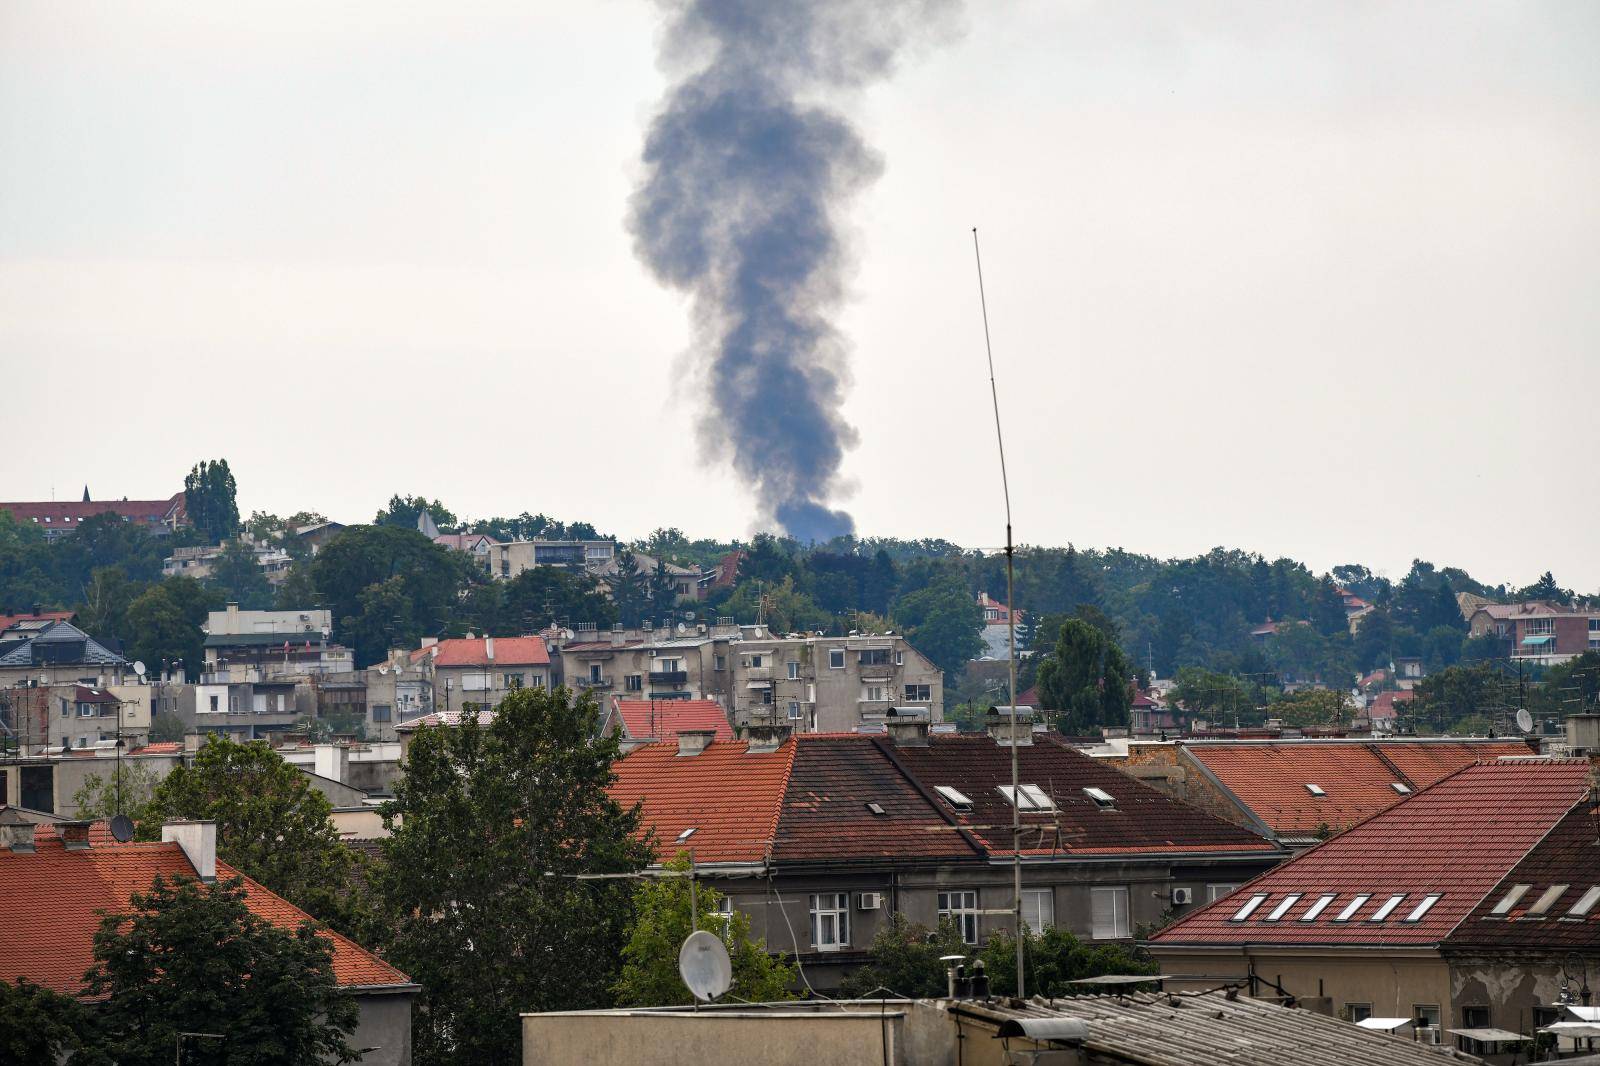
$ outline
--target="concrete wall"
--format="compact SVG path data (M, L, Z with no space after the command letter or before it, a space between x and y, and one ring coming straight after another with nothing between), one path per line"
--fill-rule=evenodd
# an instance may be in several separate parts
M729 663L733 670L730 708L740 722L751 716L777 715L780 720L786 719L788 702L797 701L806 715L805 730L822 732L853 731L863 723L865 716L881 716L891 707L911 705L929 708L931 721L943 720L943 673L899 636L752 638L732 644ZM863 666L860 661L863 651L886 650L889 658L885 665ZM929 700L907 700L907 685L927 685ZM883 688L883 700L867 702L864 697L868 679ZM832 650L843 650L843 665L832 667ZM788 663L797 663L797 678L790 679ZM769 705L763 697L768 690L773 695ZM754 666L754 657L760 656L762 666Z
M117 759L110 755L97 757L67 757L21 758L0 763L0 773L4 778L4 788L0 798L7 804L24 806L22 790L25 769L32 771L28 776L36 781L49 777L48 805L41 805L36 798L32 806L68 818L76 817L78 810L73 798L90 776L98 775L103 782L114 782ZM134 766L151 773L157 781L165 777L182 759L177 755L125 756L122 760L125 772L131 772Z
M614 1011L523 1016L523 1066L568 1066L575 1063L602 1063L611 1066L679 1066L686 1063L758 1063L767 1066L882 1066L885 1061L901 1066L941 1066L945 1057L920 1054L914 1059L906 1052L904 1011L891 1004L881 1018L875 1005L863 1005L859 1013L772 1010L742 1011L705 1010L695 1013ZM937 1042L927 1041L930 1052Z
M1181 744L1158 743L1131 743L1126 757L1111 756L1101 759L1126 774L1217 817L1255 832L1260 831L1246 811L1185 756Z
M1438 953L1422 949L1352 949L1345 953L1310 948L1276 952L1264 946L1211 951L1163 947L1159 942L1150 945L1163 973L1245 978L1253 961L1257 976L1277 982L1297 997L1328 997L1335 1017L1351 1004L1368 1004L1374 1017L1412 1017L1416 1005L1436 1005L1447 1027L1456 1018L1450 969ZM1168 987L1180 992L1216 986L1216 980L1169 983ZM1264 985L1255 993L1264 998L1276 993Z
M360 1018L357 1029L347 1042L357 1049L372 1047L378 1049L365 1055L359 1060L362 1066L410 1066L412 1059L411 1020L413 993L361 994L357 996Z
M1451 957L1448 961L1451 992L1454 1006L1451 1022L1459 1025L1462 1007L1481 1006L1490 1008L1490 1026L1527 1034L1532 1034L1535 1008L1552 1006L1557 1002L1563 982L1563 965L1568 964L1572 993L1577 993L1588 973L1597 973L1590 987L1600 986L1600 960L1581 956L1566 964L1565 956L1528 954L1513 957L1505 955Z

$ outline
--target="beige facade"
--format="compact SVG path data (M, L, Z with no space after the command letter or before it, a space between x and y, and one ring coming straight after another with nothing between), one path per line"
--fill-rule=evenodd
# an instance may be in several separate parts
M0 800L7 804L46 812L69 818L77 816L78 808L74 798L91 776L98 776L103 783L115 780L115 750L103 749L91 755L55 755L27 758L9 758L0 760ZM158 755L124 755L121 760L125 774L142 771L158 780L165 777L183 758L178 754Z
M901 637L892 635L744 637L731 649L732 707L736 721L765 720L787 721L804 732L846 732L879 722L891 707L914 707L928 710L933 723L943 720L942 671Z
M737 625L700 625L683 631L645 628L625 630L619 627L609 632L581 630L570 639L552 639L553 660L560 663L559 683L574 691L590 691L602 698L614 695L624 699L712 699L728 707L733 683L732 650L742 631Z

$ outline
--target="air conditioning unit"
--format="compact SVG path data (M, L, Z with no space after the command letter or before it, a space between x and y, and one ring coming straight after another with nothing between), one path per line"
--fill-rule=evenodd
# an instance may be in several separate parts
M882 894L877 892L859 892L857 896L857 909L863 911L874 911L882 908Z
M1171 901L1173 905L1186 905L1192 903L1193 899L1193 889L1186 887L1173 887L1171 895Z

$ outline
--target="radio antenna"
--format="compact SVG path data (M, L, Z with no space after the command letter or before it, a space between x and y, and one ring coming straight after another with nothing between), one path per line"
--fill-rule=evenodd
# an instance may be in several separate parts
M1008 632L1008 703L1011 750L1011 778L1014 910L1014 941L1016 952L1016 997L1025 1001L1024 967L1024 926L1022 912L1020 790L1016 655L1015 616L1013 601L1014 577L1014 553L1011 512L999 406L988 320L977 227L973 227L972 232L985 342L1006 515L1006 597Z

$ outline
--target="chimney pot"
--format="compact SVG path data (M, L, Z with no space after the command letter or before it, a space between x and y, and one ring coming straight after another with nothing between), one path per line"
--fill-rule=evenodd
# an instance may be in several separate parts
M709 747L715 736L715 730L683 730L678 735L678 756L683 757L690 757L698 755Z
M162 842L177 842L202 881L214 881L216 876L216 823L212 820L181 820L164 823L162 827Z
M0 823L0 837L11 852L15 854L31 854L35 852L35 835L37 827L34 823L23 820L20 815L9 814L7 818L14 817L18 820Z

